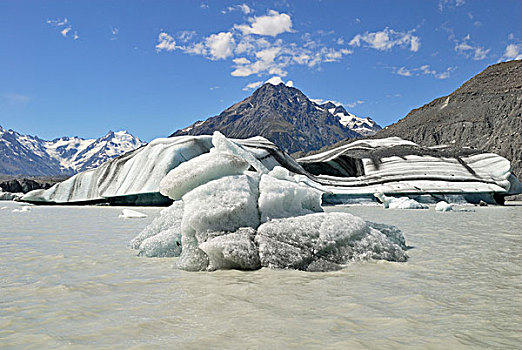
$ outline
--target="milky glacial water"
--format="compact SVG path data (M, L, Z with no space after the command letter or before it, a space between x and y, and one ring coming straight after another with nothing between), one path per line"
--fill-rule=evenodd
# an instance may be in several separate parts
M192 349L520 349L522 342L522 206L475 208L475 212L459 213L441 213L430 210L386 210L379 207L334 207L326 210L347 211L370 220L400 226L410 246L408 263L369 262L352 264L342 271L322 273L264 269L252 272L226 271L190 273L173 269L173 260L137 257L135 251L128 249L128 242L159 213L160 208L137 208L150 216L144 219L120 219L121 207L33 207L30 212L11 212L21 204L0 201L0 224L0 348L5 349L155 349L159 348Z

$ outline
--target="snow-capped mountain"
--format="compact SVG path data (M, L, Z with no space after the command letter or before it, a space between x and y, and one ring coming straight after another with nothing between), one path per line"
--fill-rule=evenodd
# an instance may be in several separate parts
M343 125L356 132L362 136L369 136L373 135L378 131L382 129L382 127L369 117L363 118L357 116L351 113L346 111L342 105L336 105L330 101L319 106L322 108L327 109L329 113L330 113L339 119L339 123Z
M125 131L114 132L110 131L103 137L96 139L85 139L77 137L63 137L49 141L40 139L36 136L24 135L12 130L6 130L0 126L0 174L15 175L27 175L46 176L69 175L97 167L108 160L133 150L145 144L136 137Z
M361 118L349 113L341 106L337 106L330 102L322 105L316 103L311 100L298 89L281 84L277 85L265 83L250 96L228 108L219 115L195 123L172 134L171 136L212 134L216 130L221 132L228 137L241 139L256 136L262 136L268 139L289 153L316 150L349 138L358 138L371 135L382 128L369 118Z

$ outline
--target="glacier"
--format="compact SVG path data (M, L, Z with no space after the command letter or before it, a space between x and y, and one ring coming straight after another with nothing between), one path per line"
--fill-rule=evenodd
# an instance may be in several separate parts
M240 174L247 169L264 175L278 167L280 176L273 174L269 180L261 178L263 187L284 177L283 169L294 174L296 184L303 183L321 192L323 205L377 203L374 193L381 193L389 197L407 197L421 203L436 203L440 201L451 203L474 203L502 204L506 196L522 193L522 184L511 172L511 163L499 155L468 149L459 150L441 147L434 148L422 147L412 142L395 137L383 139L365 139L295 160L269 141L259 136L248 139L228 139L223 136L202 135L198 136L183 136L153 140L149 144L101 165L97 168L80 173L49 189L32 191L21 197L22 201L37 204L68 204L157 205L166 206L181 198L184 193L210 180L226 175ZM189 180L192 170L206 174L197 181ZM200 156L197 167L185 165L184 162ZM289 184L288 192L295 185ZM168 173L178 168L175 173Z
M189 271L212 271L220 269L234 269L251 270L263 267L315 271L338 270L351 261L374 259L378 260L407 261L405 240L401 232L395 227L367 222L360 218L346 213L324 213L321 204L322 192L302 179L302 175L293 173L277 165L269 173L257 157L241 157L244 148L237 149L238 145L215 132L212 142L215 146L211 152L212 161L206 153L193 158L169 172L170 181L161 181L160 190L175 200L171 206L163 210L156 219L131 241L131 247L139 251L138 255L153 257L178 256L176 267ZM201 159L208 159L208 165L201 166ZM242 159L253 167L245 165Z

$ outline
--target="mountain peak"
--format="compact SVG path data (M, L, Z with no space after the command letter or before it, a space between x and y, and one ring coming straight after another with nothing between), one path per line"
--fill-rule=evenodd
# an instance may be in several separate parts
M348 123L342 123L340 115L335 115L327 108L321 107L312 101L298 89L283 83L275 84L268 82L254 91L252 95L228 108L219 115L203 121L199 121L186 128L177 131L170 136L213 134L216 130L231 138L246 138L256 136L262 136L270 140L287 152L306 151L317 149L347 138L361 137L364 133L353 130ZM336 113L347 113L341 105ZM368 128L372 128L367 124Z

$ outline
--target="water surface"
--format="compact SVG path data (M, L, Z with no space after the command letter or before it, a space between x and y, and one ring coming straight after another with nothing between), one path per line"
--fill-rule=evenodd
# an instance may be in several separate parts
M408 252L410 258L407 263L369 262L352 264L342 271L322 273L264 269L252 272L220 271L209 273L192 273L174 270L172 258L154 259L139 257L126 244L159 213L160 208L138 208L150 216L144 219L118 219L121 208L107 207L34 207L27 213L13 213L11 209L21 207L18 203L0 201L0 224L0 348L30 348L89 349L93 348L264 349L493 349L520 349L522 336L522 206L476 207L473 213L439 213L431 210L385 210L379 207L333 207L326 210L346 211L370 220L400 226L411 248Z

